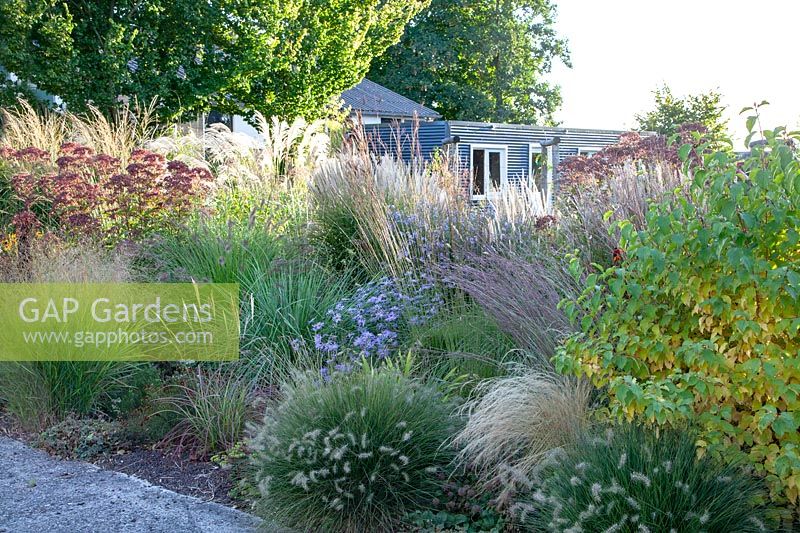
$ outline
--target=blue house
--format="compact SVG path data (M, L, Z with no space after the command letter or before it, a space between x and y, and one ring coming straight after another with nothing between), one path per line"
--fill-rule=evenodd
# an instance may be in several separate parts
M624 131L587 129L447 120L442 120L436 112L365 79L361 84L343 94L342 98L352 111L370 119L362 121L371 149L377 153L397 156L408 162L427 162L439 156L447 156L464 180L473 200L490 199L494 192L510 184L526 182L534 184L544 192L549 204L558 181L558 164L566 158L577 155L592 155L607 146L617 143Z

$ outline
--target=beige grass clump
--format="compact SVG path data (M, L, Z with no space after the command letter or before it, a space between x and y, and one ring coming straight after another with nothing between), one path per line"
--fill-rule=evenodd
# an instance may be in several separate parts
M159 134L161 130L155 115L156 103L155 99L147 105L142 105L137 101L131 105L127 103L114 110L108 118L97 107L89 106L85 114L77 114L67 113L66 117L70 128L70 140L92 148L96 153L110 155L118 158L125 164L130 156L131 152Z
M486 484L501 483L505 493L511 492L518 482L523 482L534 473L536 466L554 451L577 441L588 424L590 408L591 385L586 382L547 371L527 370L513 375L497 378L481 384L477 396L463 407L468 417L465 428L453 439L460 448L459 458L462 463L471 465Z
M19 105L14 108L0 108L0 145L6 146L16 150L32 147L36 147L46 151L55 156L63 143L67 142L70 134L68 122L63 113L51 110L38 110L25 100L19 100Z
M129 253L121 249L111 251L91 243L83 243L69 244L45 238L32 244L24 253L11 257L6 257L0 269L0 282L56 283L121 283L134 281L136 277L131 262L131 257Z
M122 105L106 117L97 107L88 106L88 111L80 114L55 110L37 109L25 100L19 100L17 107L0 109L0 122L2 126L0 133L0 144L17 150L30 147L34 147L47 151L55 158L58 154L61 146L67 142L76 142L91 148L97 153L118 157L125 165L132 151L158 135L161 131L155 115L156 100L145 106L137 102Z
M221 179L237 187L246 189L272 187L278 184L290 186L305 185L312 172L329 157L331 141L325 130L326 122L321 120L309 122L299 117L290 123L275 117L268 119L256 111L254 116L259 138L254 138L242 133L232 132L224 125L218 124L207 129L203 137L203 144L207 152L208 161L216 170Z

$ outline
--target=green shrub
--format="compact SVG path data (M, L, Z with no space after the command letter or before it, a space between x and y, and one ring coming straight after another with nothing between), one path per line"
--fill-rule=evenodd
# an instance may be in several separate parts
M736 161L724 153L710 154L690 169L694 179L687 193L678 193L649 209L643 231L635 231L629 222L621 223L622 245L628 258L616 267L587 277L582 297L563 304L567 313L581 318L582 332L569 339L557 359L559 370L587 375L599 386L608 386L612 413L632 418L636 413L662 425L696 417L703 430L698 445L710 453L740 459L746 456L769 481L774 498L785 498L797 505L800 487L800 291L800 161L788 143L777 139L779 132L767 132L769 146L755 149L745 161Z
M761 503L766 497L766 490L758 479L734 466L717 463L708 457L697 460L693 435L673 430L656 433L639 426L621 426L602 433L585 435L577 444L553 459L540 473L539 485L535 488L530 502L518 505L524 525L535 531L604 531L697 532L701 531L738 532L768 531L765 509Z
M120 418L127 417L132 413L145 407L151 398L153 393L161 386L161 373L155 365L151 364L135 364L126 375L124 382L125 386L110 390L100 405L100 410L104 413L108 413L114 418Z
M80 419L68 417L57 424L46 429L37 436L36 445L51 454L68 459L91 459L99 455L107 454L112 452L124 443L123 430L118 422L99 419Z
M371 370L334 378L330 383L322 383L312 377L304 377L284 390L285 398L267 411L264 423L254 443L254 459L265 512L286 526L307 530L338 531L364 531L391 530L409 510L428 505L435 493L436 476L450 461L453 452L445 444L454 431L455 421L450 415L451 408L434 387L416 382L395 372Z

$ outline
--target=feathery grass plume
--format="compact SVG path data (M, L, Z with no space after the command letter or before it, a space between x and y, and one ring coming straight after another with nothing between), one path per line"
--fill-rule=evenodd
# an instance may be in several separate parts
M205 131L203 141L208 160L222 181L239 189L263 190L279 186L290 188L297 186L305 188L311 172L329 157L331 140L326 131L326 121L318 120L310 123L299 117L290 123L275 117L268 119L256 111L254 115L255 126L259 133L258 139L242 133L232 132L222 124L214 124Z
M161 135L143 142L143 147L148 150L162 155L171 160L180 160L194 167L204 167L211 171L211 166L206 160L205 148L202 135L197 135L193 130L178 126L174 126L161 132Z
M534 531L723 531L750 532L769 531L768 510L763 482L736 465L719 463L707 456L698 459L693 434L678 430L663 430L659 433L638 425L616 426L608 439L593 432L587 432L557 459L545 464L539 473L539 481L529 503L536 508L536 512L525 514L523 525Z
M565 189L560 201L561 223L568 231L563 232L571 248L580 250L583 263L587 265L594 263L609 265L613 262L613 250L619 246L619 233L609 231L613 223L623 220L630 220L636 229L643 229L650 202L662 200L666 194L678 189L685 189L689 182L689 178L671 164L659 163L648 166L644 169L637 169L631 162L624 165L611 167L607 176L601 182L580 183Z
M69 125L63 112L46 109L36 109L26 100L20 99L16 107L0 108L0 145L16 150L34 147L47 151L54 158L62 145L70 139Z
M564 297L576 297L580 291L564 260L542 256L525 260L516 256L506 257L494 251L488 251L481 254L467 253L460 262L447 263L439 270L443 278L463 291L476 301L496 322L501 330L512 337L518 345L531 353L536 364L542 368L552 368L549 360L562 339L575 330L567 317L557 306Z
M177 424L163 439L162 444L170 444L188 448L197 456L205 456L212 453L226 451L243 439L246 424L255 419L256 386L259 376L245 370L250 368L241 365L223 364L211 369L198 367L185 375L176 383L166 386L162 394L156 401L160 411L177 415Z
M254 443L253 461L258 469L257 479L263 497L259 507L267 515L283 525L301 530L335 532L392 531L408 510L424 508L435 494L437 474L449 464L453 451L445 444L456 427L450 406L435 388L386 369L370 369L337 378L328 383L320 383L318 376L301 376L282 390L285 396L280 402L269 407Z
M437 228L449 218L464 212L464 197L458 193L458 181L455 176L429 166L411 165L389 155L377 156L369 152L368 145L358 134L358 129L355 136L338 157L322 165L314 175L311 190L316 223L312 236L333 263L358 264L371 273L386 272L398 277L411 268L419 271L415 246L397 229L396 219L398 215L424 218L417 231L424 232Z
M118 158L124 166L133 151L162 132L155 118L156 99L144 106L137 101L132 104L126 103L117 108L109 118L95 107L89 106L87 114L79 114L35 108L28 102L20 100L17 107L0 109L0 120L2 124L0 135L0 144L17 150L33 147L48 151L55 160L62 145L67 142L75 142L90 148L95 152Z
M502 482L508 491L531 476L540 462L555 449L574 444L588 424L592 388L588 383L549 372L531 369L519 369L515 374L486 381L479 386L479 394L464 405L463 410L468 415L466 426L455 438L455 443L460 447L459 458L462 463L471 464L486 484Z
M93 149L95 153L108 155L117 158L125 165L134 151L144 145L148 141L161 133L162 127L158 124L155 112L158 100L154 98L149 104L143 105L135 99L133 104L126 103L114 109L110 117L103 114L100 110L93 106L89 106L86 114L78 115L70 113L65 114L70 132L70 140Z

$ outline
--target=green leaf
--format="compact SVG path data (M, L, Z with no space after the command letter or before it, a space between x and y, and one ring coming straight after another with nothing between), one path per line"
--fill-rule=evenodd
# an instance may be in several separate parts
M772 428L776 435L776 436L780 438L787 434L795 432L798 428L798 424L793 414L789 412L782 412L772 423Z
M687 143L688 144L684 144L679 148L678 153L679 156L682 161L686 161L692 149L692 145Z
M777 413L776 409L772 406L765 406L764 410L759 413L758 420L758 427L762 432L768 427L775 421L777 417Z

